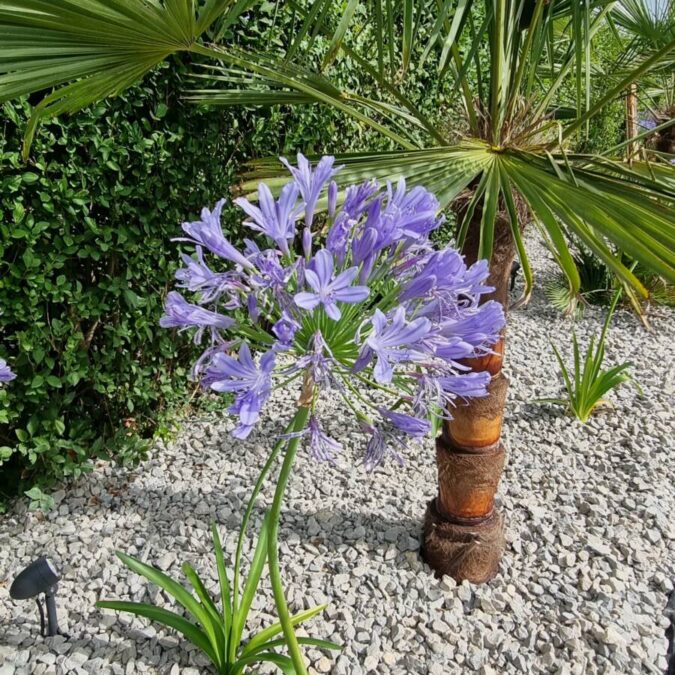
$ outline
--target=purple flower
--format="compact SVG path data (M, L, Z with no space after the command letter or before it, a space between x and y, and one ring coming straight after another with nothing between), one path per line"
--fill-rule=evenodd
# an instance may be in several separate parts
M363 425L364 432L371 434L366 447L364 462L367 471L372 471L383 462L387 454L391 454L401 466L404 464L403 458L393 449L392 444L396 443L405 449L405 445L398 437L370 425Z
M467 268L461 255L452 249L445 249L425 256L412 272L408 271L409 280L403 282L400 300L405 301L413 299L441 301L426 308L426 312L440 310L440 316L448 310L447 304L454 309L460 296L477 298L482 294L494 289L484 284L489 272L487 261L482 260Z
M200 221L182 223L183 230L190 236L188 240L205 247L213 253L223 258L249 269L254 266L239 252L234 248L224 236L221 225L221 214L225 200L221 199L216 205L213 212L206 208L202 209Z
M289 255L288 241L294 239L296 232L295 223L301 209L297 204L299 189L295 183L289 183L282 188L279 199L275 201L269 188L262 182L258 188L259 207L254 206L246 198L238 198L233 201L252 219L246 222L250 228L260 232L274 241L284 254Z
M339 301L353 304L364 301L369 296L369 289L364 286L350 286L358 274L358 268L354 267L347 269L333 278L334 268L333 258L330 252L322 248L311 262L313 268L305 269L305 281L315 292L298 292L294 297L295 304L303 309L312 310L321 304L330 318L338 321L342 313L335 302Z
M336 215L335 221L327 234L326 247L336 258L340 263L345 259L349 246L349 238L351 231L368 207L368 200L378 191L378 185L376 181L368 181L358 186L351 186L346 189L344 202L340 213Z
M487 387L490 381L491 377L489 372L484 371L482 372L471 372L464 374L444 376L438 378L438 382L444 391L458 397L464 398L477 397L483 397L487 395Z
M368 435L365 464L371 470L390 454L400 462L404 438L429 434L434 417L446 419L459 399L485 395L490 374L472 372L461 360L490 351L504 324L503 308L493 301L480 305L487 287L488 265L482 260L468 268L461 254L449 247L436 252L428 236L442 221L437 198L421 186L408 190L404 179L382 190L374 180L346 187L339 200L333 157L324 157L314 166L300 154L295 167L282 160L293 176L275 200L268 186L260 184L257 204L238 198L235 203L245 212L246 224L260 236L246 240L241 254L224 238L220 223L222 200L211 213L205 208L200 221L183 225L197 249L193 257L183 256L184 267L176 273L178 285L197 295L193 305L176 292L167 296L163 327L196 328L196 340L209 329L212 339L193 369L205 387L235 395L230 411L239 417L234 436L247 438L270 394L276 353L289 357L280 368L282 376L303 374L313 382L316 399L330 389L353 409ZM364 425L366 401L351 393L349 379L364 370L363 382L390 384L406 408L381 408L378 426ZM307 428L292 435L307 438L309 452L315 459L332 461L340 446L322 430L317 412L312 412ZM321 198L327 202L329 228L324 249L316 251L318 234L312 232L314 213ZM223 270L207 250L236 264ZM304 209L301 249L296 228ZM225 351L239 343L239 356Z
M274 325L272 329L279 342L282 347L290 347L296 333L300 326L285 310L281 317Z
M340 365L330 351L320 331L316 330L303 354L284 374L289 374L301 371L309 371L313 382L319 387L326 389L336 388L340 389L342 385L336 376L336 371Z
M179 281L178 286L193 292L199 292L201 302L210 302L216 299L226 291L230 291L230 300L227 306L228 309L238 307L239 303L236 291L243 288L242 283L233 281L233 277L227 273L215 273L209 268L204 259L202 246L196 246L197 260L185 254L181 256L186 266L177 270L174 277Z
M366 367L374 354L376 358L376 364L374 370L375 380L379 383L390 383L393 376L393 364L399 363L403 361L417 361L424 358L422 340L429 336L432 327L430 321L425 318L419 318L407 323L405 317L405 310L402 306L395 311L390 324L387 318L379 309L375 310L372 320L373 331L366 340L354 368L358 371Z
M178 292L173 291L168 294L165 304L165 313L160 320L160 326L167 328L181 328L196 327L200 329L195 336L195 342L200 341L204 328L219 329L228 329L234 325L235 321L231 318L187 302Z
M309 445L310 455L317 461L327 461L333 463L334 459L335 453L343 450L341 444L329 436L322 430L316 417L313 414L310 418L308 427Z
M333 169L334 157L328 156L322 157L313 171L309 162L302 154L298 153L297 157L298 167L293 167L283 156L280 160L288 169L294 177L297 186L304 201L305 223L307 228L311 228L315 208L320 194L327 182L339 171L340 167Z
M440 324L439 333L446 338L459 338L463 341L472 345L476 348L486 349L492 346L497 340L505 322L503 307L496 301L489 301L476 308L468 308L459 314L457 318L447 320Z
M10 369L8 365L4 359L0 358L0 382L10 382L16 378L16 374Z
M427 435L431 429L431 425L428 419L423 419L391 410L380 408L379 411L381 415L398 429L404 433L413 437L422 437Z
M388 199L387 204L382 213L382 219L388 222L384 229L390 229L394 234L395 239L417 240L422 237L426 237L432 231L440 226L444 221L443 217L438 217L439 203L433 194L421 186L417 186L406 193L406 183L404 178L400 178L394 193L390 183L387 188Z
M247 438L258 419L261 411L271 392L271 377L275 364L275 355L273 351L266 352L260 359L260 367L256 365L246 344L242 342L237 359L220 352L213 357L203 378L203 384L218 392L236 392L238 397L228 411L239 416L239 424L232 434L237 438L243 439Z

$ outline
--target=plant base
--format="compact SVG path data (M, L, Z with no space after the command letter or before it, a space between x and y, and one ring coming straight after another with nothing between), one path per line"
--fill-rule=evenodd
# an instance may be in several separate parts
M465 579L473 583L485 583L497 574L505 545L503 516L496 510L487 519L480 519L475 523L466 523L453 522L445 518L438 512L435 498L428 503L425 519L422 556L434 571L437 577L448 575L452 577L459 583Z

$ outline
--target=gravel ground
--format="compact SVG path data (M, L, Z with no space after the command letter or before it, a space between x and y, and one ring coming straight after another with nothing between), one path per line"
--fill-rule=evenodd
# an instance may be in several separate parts
M615 408L597 415L585 428L556 410L532 404L532 399L558 394L559 376L547 338L552 337L568 354L572 324L551 310L539 290L528 309L513 313L508 346L510 389L505 436L509 457L499 498L506 517L508 545L498 577L481 587L434 579L418 556L420 527L426 503L436 488L434 454L430 440L410 447L404 469L390 463L369 476L356 463L362 452L354 424L342 410L330 415L329 429L346 446L338 466L316 465L301 455L285 503L281 533L282 562L293 610L329 600L329 609L311 623L311 634L342 642L346 649L337 657L310 650L313 672L345 674L560 673L663 673L667 666L664 610L675 579L673 404L675 365L671 354L675 312L660 311L649 334L631 314L618 312L607 343L608 361L631 360L646 397L641 400L629 385L611 396ZM231 422L223 415L187 421L175 441L157 446L150 459L135 471L104 465L55 496L58 508L48 515L27 512L21 503L0 522L0 675L35 673L205 673L204 661L173 635L128 616L98 611L93 605L98 598L157 599L157 592L118 564L112 552L121 548L177 575L181 560L189 560L215 585L208 530L210 520L217 517L232 552L237 522L270 442L290 414L292 402L278 395L267 424L246 443L230 440ZM70 638L40 639L34 603L8 601L9 580L26 564L45 551L61 570L59 617ZM269 623L272 600L266 579L264 593L254 604L251 627ZM601 326L602 313L591 309L577 328L582 341ZM545 253L539 247L534 266L540 280L552 272Z

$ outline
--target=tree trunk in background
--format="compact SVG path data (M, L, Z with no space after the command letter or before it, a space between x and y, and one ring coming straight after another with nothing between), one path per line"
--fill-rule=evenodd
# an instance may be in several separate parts
M629 86L626 97L626 140L630 140L634 138L638 135L638 121L637 98L637 85L634 83ZM635 142L630 142L627 147L627 155L628 163L632 164L633 159L637 159L639 150L639 143Z
M466 579L474 583L486 582L496 575L505 544L503 518L493 505L505 460L505 450L500 440L508 383L502 372L505 334L493 348L494 354L465 361L474 371L488 371L492 377L486 398L473 399L467 404L460 403L450 411L453 419L446 422L436 445L439 489L437 497L428 504L425 521L423 555L438 576L448 574L459 582ZM515 248L508 217L499 212L495 226L495 238L488 282L496 290L481 301L497 300L507 312L509 302L509 285ZM463 251L469 265L477 260L481 215L478 208L473 216ZM460 210L458 221L463 217Z

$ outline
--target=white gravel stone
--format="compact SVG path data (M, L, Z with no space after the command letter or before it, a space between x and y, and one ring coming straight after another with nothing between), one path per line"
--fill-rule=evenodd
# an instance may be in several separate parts
M497 578L482 587L434 577L419 557L420 533L426 502L435 495L436 473L432 441L412 443L402 469L392 462L367 475L359 464L363 449L356 423L329 395L325 404L327 431L341 440L345 448L337 466L318 465L301 453L288 490L280 531L282 569L292 611L329 601L329 609L307 626L307 633L345 644L341 655L308 649L312 672L361 675L497 673L622 674L661 672L666 668L665 606L675 578L675 463L672 403L675 392L675 362L672 358L675 311L657 308L648 333L628 311L617 312L607 340L607 364L630 361L646 396L641 399L629 385L610 395L612 405L583 426L556 409L536 405L532 400L561 394L560 380L549 337L569 359L572 323L547 306L540 284L554 270L546 252L533 241L535 272L540 283L528 308L512 313L508 336L507 373L511 381L504 434L509 456L498 501L507 523L507 548ZM98 462L93 471L55 493L56 509L45 515L28 511L22 502L0 519L0 586L7 587L16 573L39 554L48 553L62 573L58 597L60 622L71 638L41 639L34 602L0 602L0 674L197 675L206 671L204 658L173 633L133 617L97 610L93 604L101 597L165 603L164 596L121 565L113 551L126 550L178 577L182 561L191 562L214 591L217 581L209 534L210 520L218 520L228 556L233 556L238 521L267 450L291 416L295 396L278 393L268 409L270 416L246 443L229 437L233 424L225 413L184 420L173 442L158 441L149 459L134 470ZM251 615L250 629L258 629L274 621L273 599L266 575ZM583 345L602 325L603 311L592 307L575 327ZM270 498L269 488L262 496L251 523L257 529Z

